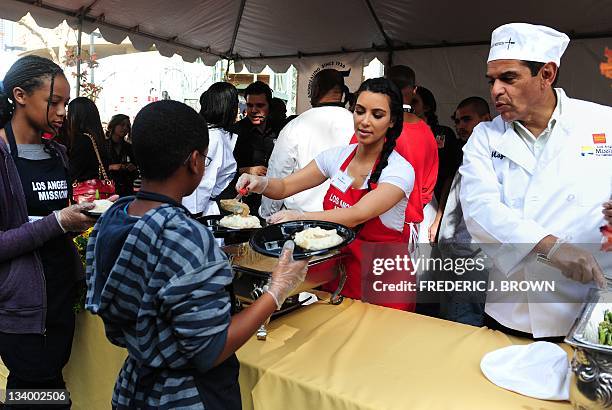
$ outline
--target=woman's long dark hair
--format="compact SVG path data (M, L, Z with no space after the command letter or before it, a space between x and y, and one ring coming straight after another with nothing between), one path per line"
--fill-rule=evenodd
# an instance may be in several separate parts
M425 118L428 125L433 129L439 126L439 121L436 112L437 108L437 104L434 96L432 92L428 89L422 86L418 86L416 92L422 99ZM425 110L427 106L429 109Z
M226 82L218 82L213 84L201 95L200 100L201 109L200 114L205 118L209 128L219 128L227 130L235 123L238 110L238 92L233 84Z
M87 133L94 137L100 154L104 155L104 135L101 123L99 112L94 102L85 97L77 97L69 103L68 107L67 124L68 139L73 147L75 138L84 138L83 134Z
M105 134L107 141L108 139L112 145L112 138L114 131L114 130L119 124L125 120L129 120L129 116L128 116L124 114L115 114L110 120L107 126L106 134Z
M50 92L47 107L46 117L48 123L48 114L53 94L55 78L59 75L64 76L63 70L51 60L36 56L26 56L17 60L11 67L6 74L4 78L0 83L0 128L3 128L7 122L11 120L16 108L16 104L13 100L14 96L14 90L17 86L29 94L41 87L46 79L50 79ZM42 139L46 151L53 155L57 154L50 144L48 140ZM53 129L50 123L49 128Z
M377 184L383 169L388 165L388 159L395 147L396 141L401 133L403 125L403 121L402 98L399 89L389 80L385 78L375 78L364 81L356 93L357 98L364 91L368 91L374 93L384 94L388 96L390 101L390 115L394 125L387 130L385 141L380 155L380 159L370 177L368 184L368 189L372 189L370 184Z

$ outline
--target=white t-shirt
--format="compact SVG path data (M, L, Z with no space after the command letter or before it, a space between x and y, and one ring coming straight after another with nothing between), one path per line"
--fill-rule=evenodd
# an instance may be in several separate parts
M413 188L414 182L414 170L410 163L394 150L389 157L387 166L383 169L379 179L378 184L385 183L393 184L403 190L405 194L404 198L386 212L380 216L381 222L388 228L398 231L402 231L404 227L405 213L409 196ZM338 172L342 165L349 156L356 148L357 144L352 144L347 146L333 148L325 151L318 155L315 159L317 165L322 174L331 179ZM361 188L366 190L369 176L369 174Z
M283 178L296 172L305 167L320 153L333 147L348 145L354 132L354 125L352 113L343 107L328 106L312 108L304 112L285 126L282 130L276 142L268 164L267 176L273 178ZM329 187L329 181L318 186L281 200L274 200L263 197L259 212L262 217L268 217L284 208L309 212L322 211L323 198Z

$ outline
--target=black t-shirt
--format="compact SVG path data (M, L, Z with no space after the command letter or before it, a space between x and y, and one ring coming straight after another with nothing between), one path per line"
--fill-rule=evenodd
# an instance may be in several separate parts
M434 189L434 193L439 203L441 191L445 180L453 177L462 163L463 155L462 149L464 144L458 139L451 128L439 125L431 128L438 145L438 155L439 159L438 174L436 185Z
M253 126L248 117L238 122L232 131L238 135L236 145L234 151L234 155L238 168L258 166L267 166L278 135L268 123L262 133L257 127ZM261 195L256 194L252 194L242 199L249 207L252 215L258 215L258 210L261 203ZM224 192L221 197L235 197L236 193L234 188L237 181L237 176Z
M237 123L233 132L238 135L234 152L234 156L236 160L238 168L257 166L267 166L278 135L268 124L262 133L258 127L253 126L251 122L247 117Z
M107 144L107 154L109 158L109 166L113 164L123 164L125 165L134 163L134 159L131 145L124 141L117 144L109 140ZM138 171L131 172L125 168L124 170L112 171L109 172L109 176L115 183L116 189L116 193L121 196L126 196L133 195L133 182L138 176Z

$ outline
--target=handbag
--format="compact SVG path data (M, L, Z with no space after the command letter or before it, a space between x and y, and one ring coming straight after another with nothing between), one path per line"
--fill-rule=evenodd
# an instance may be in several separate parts
M98 161L98 179L92 179L73 183L72 187L73 189L72 197L74 202L78 204L85 202L92 202L97 199L107 199L116 193L114 182L109 178L106 172L94 137L86 133L84 135L90 138Z

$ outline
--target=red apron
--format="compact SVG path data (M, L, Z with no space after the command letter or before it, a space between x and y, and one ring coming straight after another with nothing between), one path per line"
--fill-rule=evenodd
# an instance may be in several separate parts
M362 296L362 269L361 265L362 255L362 245L369 243L408 243L409 237L409 231L400 232L389 228L383 224L378 216L363 224L354 241L342 251L347 255L343 261L347 275L347 279L341 294L350 298L360 300ZM345 193L331 184L324 198L323 205L323 210L329 210L337 208L347 208L354 205L369 192L368 189L357 189L350 186ZM415 303L379 303L377 304L402 310L414 311ZM340 171L345 172L357 152L357 146L340 167ZM338 280L323 286L326 291L333 291L337 288ZM377 184L372 184L374 190Z

